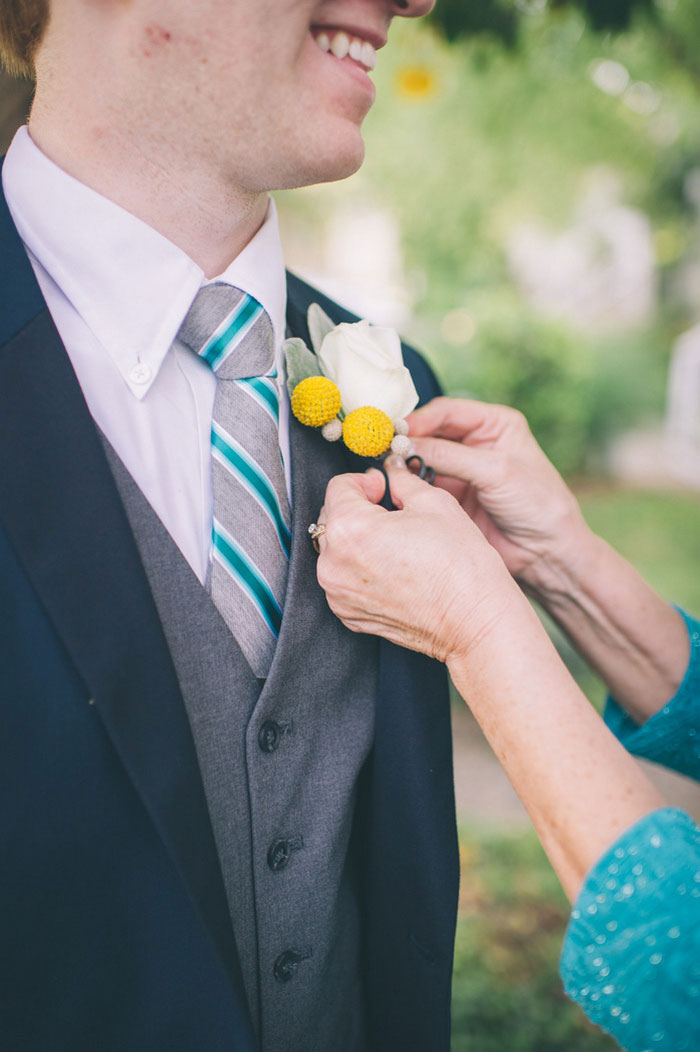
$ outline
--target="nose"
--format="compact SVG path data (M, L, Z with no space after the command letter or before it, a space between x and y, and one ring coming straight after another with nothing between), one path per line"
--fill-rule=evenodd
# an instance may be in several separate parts
M400 17L421 17L427 14L434 7L436 0L391 0L390 7L392 15Z

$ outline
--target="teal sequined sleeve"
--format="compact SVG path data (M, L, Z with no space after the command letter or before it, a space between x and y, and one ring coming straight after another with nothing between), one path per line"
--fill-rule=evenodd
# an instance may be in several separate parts
M560 968L565 990L597 1025L610 1032L627 1052L694 1052L700 1048L700 830L687 813L669 807L648 815L626 831L590 871L573 909L563 948ZM658 714L639 727L609 698L605 720L629 751L700 780L700 623L684 613L692 647L688 669L678 692Z
M655 811L630 828L590 871L572 913L564 944L560 968L566 994L579 1003L591 1020L607 1031L629 1052L696 1052L700 1047L700 830L686 813L671 808Z
M680 610L686 622L690 640L690 660L684 679L675 695L659 712L640 727L630 719L614 699L608 699L604 721L630 752L694 778L700 780L700 622Z

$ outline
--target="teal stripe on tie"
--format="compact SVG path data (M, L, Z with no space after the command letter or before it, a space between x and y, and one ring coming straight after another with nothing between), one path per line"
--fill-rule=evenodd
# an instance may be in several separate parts
M215 519L212 530L212 543L214 555L235 580L252 601L275 638L278 638L281 626L282 612L267 581L259 570L240 547Z
M275 529L286 558L289 560L291 549L291 535L282 513L278 497L268 477L240 444L217 423L213 421L211 434L212 452L217 458L238 480L257 502L269 517Z
M279 425L279 397L275 381L266 377L254 377L238 380L239 385L258 402L261 407L267 411L277 426Z
M263 312L262 306L253 297L245 295L233 312L219 327L201 351L200 356L215 370L223 360L242 340Z

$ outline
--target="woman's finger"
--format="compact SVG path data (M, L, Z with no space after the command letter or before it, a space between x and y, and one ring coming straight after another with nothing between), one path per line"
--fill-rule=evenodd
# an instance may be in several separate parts
M328 484L324 501L324 506L328 518L337 515L341 509L359 508L368 504L375 505L382 499L385 489L385 479L381 472L376 469L371 469L363 474L346 474L333 477Z
M504 407L471 400L439 397L410 414L407 419L411 437L435 435L454 440L461 440L469 435L486 427L493 427Z
M414 439L415 452L428 464L435 469L436 475L448 477L472 484L478 489L485 487L493 480L493 474L497 459L492 450L472 447L445 438L426 437Z
M389 481L392 500L396 508L400 509L438 511L445 500L451 499L444 491L434 489L431 485L403 467L399 467L387 461L385 468Z

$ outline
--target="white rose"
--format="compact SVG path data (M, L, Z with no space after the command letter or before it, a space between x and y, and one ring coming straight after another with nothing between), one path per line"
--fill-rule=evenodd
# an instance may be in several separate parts
M364 320L355 323L342 323L324 337L318 356L325 374L337 384L340 389L344 413L349 413L360 407L370 406L383 410L392 420L404 418L417 404L418 396L410 374L403 362L400 339L395 331L387 327L373 326Z

